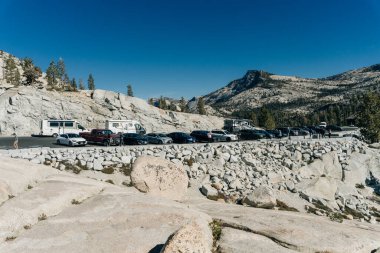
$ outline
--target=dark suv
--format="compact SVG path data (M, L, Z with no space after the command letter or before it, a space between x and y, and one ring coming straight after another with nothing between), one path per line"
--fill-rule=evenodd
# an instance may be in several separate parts
M240 139L243 140L255 140L267 138L270 138L270 135L263 130L256 130L248 129L244 129L240 131Z
M195 142L195 138L186 133L180 132L175 132L167 134L168 137L172 138L174 144L175 143L193 143Z
M144 145L148 144L148 140L146 136L135 133L125 133L127 134L123 134L123 143L127 145Z
M213 134L209 131L201 130L195 130L197 131L193 131L190 135L195 138L197 142L212 142L214 141L212 135Z

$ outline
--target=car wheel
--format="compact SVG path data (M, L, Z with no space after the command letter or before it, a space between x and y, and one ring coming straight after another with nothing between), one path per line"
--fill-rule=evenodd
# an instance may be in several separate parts
M158 144L164 144L164 143L161 139L160 141L159 139Z
M61 144L60 140L57 140L57 144L60 145L61 145Z
M103 140L103 145L106 146L110 146L110 141L109 140L105 140L104 142Z
M73 142L71 141L69 141L69 146L73 147L71 146L73 146Z
M56 133L55 133L51 136L55 138L59 135Z
M230 142L231 140L230 136L229 138L228 136L226 139L227 142Z

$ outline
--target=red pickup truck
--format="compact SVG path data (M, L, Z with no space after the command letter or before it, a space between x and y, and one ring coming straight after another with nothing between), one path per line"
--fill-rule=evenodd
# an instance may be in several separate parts
M120 144L120 135L116 134L114 134L111 130L103 129L94 129L90 132L83 132L79 133L80 136L87 140L87 142L95 143L105 145L103 146L118 145Z

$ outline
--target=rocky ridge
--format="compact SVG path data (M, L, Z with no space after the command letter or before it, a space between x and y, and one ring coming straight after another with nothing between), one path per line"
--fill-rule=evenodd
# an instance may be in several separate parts
M360 91L371 90L380 88L380 64L367 67L345 72L337 75L325 78L304 78L293 76L282 76L269 73L264 71L252 70L248 71L242 78L234 80L227 85L215 91L203 96L205 103L212 108L208 109L210 113L228 115L237 110L247 110L264 106L281 105L281 109L294 113L297 112L301 113L310 112L325 105L345 101L347 97ZM195 112L196 108L197 99L195 98L189 102L189 108Z
M40 121L44 119L74 119L79 121L85 127L89 129L94 128L104 128L106 119L134 119L141 122L148 132L154 131L159 132L182 131L191 131L195 129L208 129L221 128L223 125L223 119L218 117L168 111L162 110L150 105L145 101L141 99L127 96L121 93L117 93L103 90L72 92L67 92L49 91L45 89L39 89L32 87L21 86L17 88L0 89L0 135L9 135L15 132L19 135L27 135L39 133L39 129Z

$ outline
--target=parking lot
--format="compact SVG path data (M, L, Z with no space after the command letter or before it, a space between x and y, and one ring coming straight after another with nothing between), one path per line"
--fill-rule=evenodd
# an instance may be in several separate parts
M56 144L55 138L51 137L35 137L26 136L22 137L18 137L19 141L19 149L28 148L48 147L53 148L65 148L63 147L71 148L75 148L77 147L72 147L61 145ZM0 137L0 149L13 149L13 145L14 137ZM312 139L308 136L292 136L291 139L294 140L310 140ZM287 138L283 138L279 139L263 139L260 141L270 141L287 140ZM86 147L101 147L101 145L91 144L87 144ZM342 139L353 138L351 137L338 138L334 137L336 138L331 138L331 140L336 139ZM314 138L311 140L318 140L318 138ZM328 140L330 138L324 138L324 140ZM189 145L187 144L179 144L182 145Z

